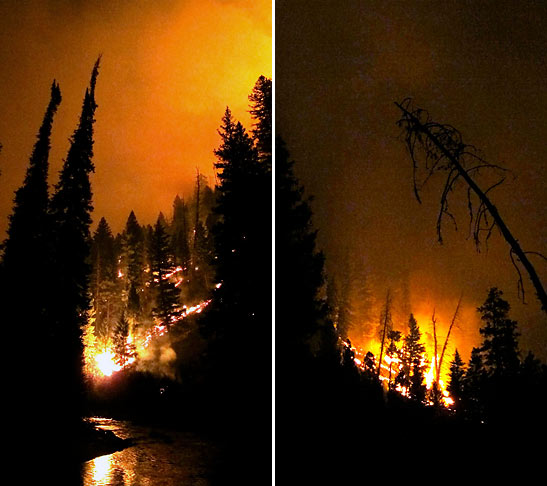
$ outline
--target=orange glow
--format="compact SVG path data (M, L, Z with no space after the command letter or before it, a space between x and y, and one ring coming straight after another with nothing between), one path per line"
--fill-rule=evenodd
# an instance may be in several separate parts
M15 56L3 60L10 68L10 76L0 90L0 104L7 116L0 120L2 139L2 190L0 194L0 234L5 231L12 206L13 193L23 180L29 155L47 103L52 79L59 81L63 98L53 128L50 159L50 185L54 185L68 148L67 140L74 130L93 63L99 53L103 53L98 82L94 153L95 174L92 179L96 223L104 215L114 232L121 231L130 211L134 210L139 221L155 221L159 212L170 213L174 196L192 195L196 168L213 182L213 150L220 142L217 131L226 107L230 107L235 117L250 129L248 97L259 75L272 76L272 2L268 0L241 0L230 2L207 0L181 0L169 2L101 2L97 5L84 2L56 6L54 16L47 2L32 2L32 7L8 8L1 37L6 55ZM45 34L49 42L42 43Z

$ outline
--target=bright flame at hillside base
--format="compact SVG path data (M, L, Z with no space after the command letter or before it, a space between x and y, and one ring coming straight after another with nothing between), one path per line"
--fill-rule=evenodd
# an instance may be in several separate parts
M133 344L136 349L136 356L125 359L121 359L115 352L111 340L101 347L94 338L86 340L85 345L84 353L87 375L95 378L104 377L108 377L136 362L140 354L149 346L153 339L165 335L169 329L165 324L158 323L141 336L130 333L127 339L127 344ZM171 327L177 324L189 315L201 313L212 300L206 300L196 305L183 309L180 315L172 320Z
M426 348L420 359L424 377L424 383L429 393L433 390L436 380L440 403L449 408L454 405L454 401L446 389L449 379L449 370L456 348L465 350L467 342L462 341L461 333L457 332L462 315L458 314L450 316L448 312L444 312L444 318L435 313L435 306L428 303L418 307L413 313L421 333L421 342ZM351 350L354 354L354 361L358 368L365 370L367 352L371 352L374 357L374 367L376 373L381 349L381 340L376 331L379 323L371 321L362 326L360 332L355 329L349 333ZM402 366L401 360L397 355L389 356L386 351L390 342L386 339L381 357L379 379L386 388L391 384L392 388L405 396L409 396L409 390L393 383ZM406 324L401 321L409 317L399 315L396 321L402 323L393 328L401 330L401 340L396 347L400 349L407 330ZM455 321L455 325L446 341L451 319ZM432 321L432 313L435 319L436 328L435 330ZM441 363L441 355L444 346L446 346ZM463 319L467 321L469 317L465 313ZM342 343L347 349L348 343L343 341ZM426 404L431 405L429 398Z
M389 383L394 384L395 379L401 368L401 360L397 357L391 357L384 354L380 368L379 378L382 384L387 388ZM435 358L431 358L431 363L427 366L427 356L425 352L421 358L421 364L424 370L424 377L426 388L430 393L435 384ZM358 348L351 346L346 342L342 340L342 345L346 347L350 347L354 354L354 363L362 371L366 371L365 358L366 352L360 347ZM449 408L455 403L447 391L445 381L440 377L437 384L440 392L440 401L445 407ZM374 357L375 365L379 355L380 346L380 342L370 342L371 348L377 349L377 353L373 353ZM398 385L392 388L397 391L402 395L408 397L410 391L405 387ZM426 405L433 405L432 401L428 400Z
M438 400L450 409L455 403L446 388L450 380L450 366L457 348L461 357L469 356L472 348L478 344L469 339L472 335L470 331L478 333L480 322L476 315L476 308L467 304L461 304L451 300L440 300L436 302L430 299L412 301L411 311L418 325L421 335L420 342L425 346L425 353L421 355L420 363L424 378L424 383L430 396L437 380ZM348 342L341 342L347 349L349 344L354 354L354 360L357 367L362 370L367 369L367 352L372 353L374 361L374 372L377 372L381 348L381 337L382 323L372 316L382 315L382 300L375 300L372 304L368 315L362 317L358 323L353 324L348 333ZM402 366L401 361L396 352L391 358L386 351L391 341L386 336L381 359L379 378L386 389L391 381L391 388L405 396L409 396L409 390L395 385L394 381ZM390 329L401 331L401 339L395 344L400 352L404 343L404 339L408 332L409 309L395 306ZM428 397L426 405L433 404Z

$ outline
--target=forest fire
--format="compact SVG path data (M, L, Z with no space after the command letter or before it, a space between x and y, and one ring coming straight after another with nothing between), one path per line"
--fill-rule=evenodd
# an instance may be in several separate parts
M377 299L371 300L372 310L367 313L359 312L359 308L351 301L349 305L349 312L338 310L338 322L347 337L341 341L345 348L344 359L351 357L358 368L364 372L371 374L380 381L385 389L398 392L403 396L412 398L426 405L441 405L448 408L453 408L454 400L447 389L450 379L450 365L455 355L456 350L467 352L470 345L464 338L460 325L463 321L468 325L476 317L471 314L475 311L467 305L463 307L461 296L458 302L441 300L435 304L433 299L413 301L413 305L401 305L400 294L388 292L386 299L383 304Z
M381 342L375 339L370 339L365 346L358 345L357 347L351 345L351 341L342 341L343 346L350 349L353 354L353 361L360 370L375 373L383 385L388 389L395 390L405 397L410 397L408 362L405 366L405 350L403 345L396 346L392 343L389 347L385 345L382 356L379 371L377 362L381 352ZM424 351L420 353L418 366L422 375L422 382L425 393L424 404L433 406L435 402L449 408L453 405L454 401L446 388L448 373L447 368L439 369L439 353L434 353L435 346L430 344L428 339L425 339Z
M133 354L124 356L117 353L111 340L101 346L95 336L84 338L85 346L84 354L86 365L86 374L93 378L109 377L133 364L137 361L139 354L142 354L149 346L154 339L165 335L170 331L168 327L161 323L157 323L145 333L140 336L135 333L131 333L127 336L126 345L136 350ZM189 315L201 313L206 306L212 301L210 299L190 307L184 307L180 313L178 318L174 319L170 326L176 325Z

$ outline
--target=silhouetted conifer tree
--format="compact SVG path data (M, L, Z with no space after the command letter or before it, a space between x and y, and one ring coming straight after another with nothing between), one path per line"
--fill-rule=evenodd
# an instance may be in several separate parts
M403 339L403 345L401 355L401 369L396 379L396 383L406 388L410 388L412 381L412 375L414 374L416 362L420 362L422 356L425 351L425 347L421 342L421 334L417 322L412 313L409 318L408 326L409 330L407 335ZM421 370L421 366L417 367Z
M134 316L139 314L141 310L140 294L143 286L143 271L145 267L145 253L143 229L139 224L137 219L135 213L131 211L126 224L123 234L123 263L124 273L128 303L128 311Z
M252 132L259 158L271 168L272 152L272 80L264 76L260 76L255 85L249 99L251 103L251 116L254 122Z
M389 344L386 350L386 356L390 357L389 369L388 388L391 389L393 385L393 377L394 373L397 369L397 367L394 368L393 364L394 360L399 360L400 352L397 344L401 339L401 332L396 330L390 329L387 334L387 337L389 341Z
M95 332L97 336L107 336L119 314L122 302L121 295L121 289L117 277L117 257L115 249L115 242L109 226L105 218L102 218L94 234L91 247L91 289L93 300L93 307L95 318Z
M276 141L276 283L276 298L278 313L282 313L284 319L279 319L276 325L277 340L276 347L281 355L294 358L313 355L313 342L323 343L325 347L317 349L318 353L336 354L335 335L333 324L328 320L326 304L322 297L324 255L316 248L316 239L317 231L313 228L310 198L304 198L304 191L293 173L293 164L283 141L279 137Z
M454 401L454 407L456 410L461 411L461 400L464 393L464 388L465 366L457 349L456 348L454 358L450 365L449 382L447 386L447 390Z
M11 391L5 396L6 414L18 427L13 437L25 436L26 427L33 434L39 433L42 422L40 408L48 392L50 369L46 373L50 353L48 336L51 330L45 318L49 304L48 291L51 287L49 263L50 259L51 224L48 214L49 198L47 181L49 164L50 141L53 119L61 100L59 85L54 81L51 86L51 96L31 155L23 185L16 191L13 209L9 222L0 269L0 294L4 342L10 344L4 347L5 389ZM22 342L24 347L13 345Z
M89 175L94 171L93 158L93 132L94 116L97 106L95 100L95 86L98 74L100 57L94 66L89 87L86 91L81 114L78 126L70 140L70 147L51 201L51 216L54 227L53 262L54 268L51 273L54 281L50 295L51 305L49 316L51 324L50 332L54 339L50 352L56 364L50 372L57 384L52 394L57 402L56 410L64 420L71 418L78 420L82 412L80 401L83 388L83 346L81 336L82 329L87 320L90 303L89 280L90 271L89 256L91 239L90 230L92 206L92 195Z
M123 236L124 236L124 244L126 256L126 267L128 283L137 287L141 285L142 273L144 266L143 257L144 253L143 248L143 231L137 220L135 213L131 211L126 224Z
M116 276L117 262L114 244L114 239L109 225L104 217L101 219L93 236L91 251L91 263L93 268L92 275L92 285L93 293L96 294L96 286L103 280L115 280Z
M45 310L48 303L47 294L42 291L34 292L31 298L27 298L29 281L36 282L39 289L47 286L48 268L51 231L51 226L48 214L49 199L47 178L48 179L50 139L54 116L61 101L61 93L58 84L54 81L51 87L51 97L37 137L23 184L15 193L13 211L10 216L2 263L2 284L1 292L6 304L3 308L8 323L24 309L25 329L32 332L38 344L46 332L44 318ZM8 317L12 309L14 311L13 318Z
M154 230L151 243L151 253L150 257L151 265L151 275L153 279L152 287L155 300L155 306L153 309L153 315L165 326L169 327L180 313L179 290L168 276L174 269L173 259L169 244L169 239L162 218L158 217Z
M214 151L218 161L215 165L218 171L219 184L216 189L217 195L215 211L218 219L214 229L216 280L223 284L216 293L216 300L228 317L225 323L216 322L215 335L232 343L235 338L238 346L250 336L262 343L269 343L271 315L271 182L267 167L259 161L251 139L241 124L233 120L230 110L226 109L219 132L222 140L220 147Z
M188 210L184 200L177 195L173 203L173 220L172 243L175 261L175 265L180 265L183 269L184 274L188 273L190 262L190 248L188 239L189 235Z
M190 272L191 276L190 287L190 294L191 300L202 300L206 298L210 291L213 278L211 265L214 251L212 239L204 223L205 204L210 204L210 189L207 185L207 178L198 172L196 178L195 201L195 213L192 246L192 260Z
M222 409L215 408L215 414L225 417L223 425L237 428L237 432L246 442L255 444L248 452L253 454L254 467L267 470L271 464L263 455L271 445L271 325L272 319L271 296L271 254L271 177L268 166L260 161L253 141L240 122L234 120L230 111L226 109L219 132L221 143L215 151L218 183L216 187L214 214L216 221L213 230L215 257L215 281L222 285L213 292L213 300L200 319L201 333L207 339L206 376L207 388L202 395L215 402L217 394L224 397ZM256 454L258 444L262 452Z
M520 406L520 364L518 342L517 322L509 319L510 304L502 298L503 293L498 288L491 288L483 305L477 309L483 322L480 332L483 337L482 345L480 349L486 376L483 384L482 397L486 420L492 423L508 422L516 419L517 410Z
M113 334L113 342L116 355L116 363L123 367L128 363L128 361L136 356L136 347L132 342L128 342L130 324L125 314L125 311L122 311Z
M481 319L484 323L480 330L483 340L481 351L484 357L484 365L489 375L494 376L516 376L520 365L518 345L518 341L517 322L508 318L510 307L509 303L502 298L503 293L498 288L491 288L484 304L477 309L481 315Z
M420 403L424 403L426 398L427 390L424 380L423 366L421 364L419 358L415 358L412 363L412 373L410 379L409 393L411 398L415 400Z
M476 347L472 349L470 360L464 378L464 384L462 400L462 405L466 416L473 421L481 421L484 417L484 409L483 400L484 392L483 388L485 384L486 374L480 348Z

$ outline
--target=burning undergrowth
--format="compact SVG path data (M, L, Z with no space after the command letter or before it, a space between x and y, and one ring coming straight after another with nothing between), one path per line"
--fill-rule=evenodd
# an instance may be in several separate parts
M174 347L181 347L183 342L196 333L194 320L190 316L201 313L211 300L206 300L196 305L183 308L177 318L173 320L168 326L158 321L154 321L152 325L146 329L138 328L131 319L127 319L127 331L116 337L97 337L94 332L93 321L90 321L84 332L84 348L85 372L88 379L92 382L103 381L122 371L132 370L145 373L149 373L159 377L167 377L171 379L176 379L176 373L177 353Z

